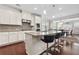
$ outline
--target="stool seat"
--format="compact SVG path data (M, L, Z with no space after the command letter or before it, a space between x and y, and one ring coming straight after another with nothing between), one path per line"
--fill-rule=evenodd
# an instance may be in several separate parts
M50 43L54 41L55 35L45 35L43 36L42 36L41 40L46 43Z
M65 32L63 32L62 31L61 36L64 36Z
M60 38L61 37L61 33L56 33L55 38L56 39Z
M64 36L65 32L63 29L59 31L61 31L61 36Z

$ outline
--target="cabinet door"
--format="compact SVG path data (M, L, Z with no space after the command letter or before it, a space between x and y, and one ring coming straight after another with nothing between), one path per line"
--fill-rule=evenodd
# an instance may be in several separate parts
M3 24L3 19L2 15L3 15L1 8L0 11L0 24Z
M18 40L18 33L16 32L9 32L9 42L19 41Z
M22 18L21 13L17 13L16 16L17 16L16 19L18 25L22 25Z
M31 26L34 26L35 24L35 16L32 15Z
M21 25L22 24L21 20L21 16L20 12L14 11L16 12L12 12L10 16L10 24L13 25Z
M16 18L16 13L12 11L11 10L10 17L10 24L12 25L16 25L16 21L17 23Z
M41 17L37 16L35 16L35 23L41 23Z
M11 22L9 20L11 19L9 18L10 16L9 12L4 10L5 12L3 18L4 19L3 23L5 24L9 24Z
M9 24L9 13L3 9L0 9L0 24Z
M28 12L23 11L22 14L22 19L31 20L32 18L32 14Z
M21 19L20 12L17 10L10 8L6 7L6 9L4 6L0 8L0 24L4 24L13 25L21 25Z
M9 40L8 33L9 32L0 32L0 44L3 44L8 43L8 38Z
M28 19L26 17L26 13L24 12L22 12L22 19Z
M24 40L25 39L25 35L24 32L20 32L22 31L18 32L18 39L20 40Z

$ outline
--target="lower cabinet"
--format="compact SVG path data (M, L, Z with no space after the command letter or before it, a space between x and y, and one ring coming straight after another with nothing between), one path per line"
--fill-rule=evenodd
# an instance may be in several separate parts
M11 42L19 41L20 40L24 40L24 33L22 32L0 32L0 45L5 44Z
M0 32L0 44L3 44L8 43L8 38L9 40L8 33L9 32Z

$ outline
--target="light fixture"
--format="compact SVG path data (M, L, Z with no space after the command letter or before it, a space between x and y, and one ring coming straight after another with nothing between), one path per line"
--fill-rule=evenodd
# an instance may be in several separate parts
M34 10L37 10L37 8L34 8Z
M46 16L46 10L45 10L43 12Z
M63 8L59 8L60 12L62 9Z
M52 18L55 18L55 16L52 16Z

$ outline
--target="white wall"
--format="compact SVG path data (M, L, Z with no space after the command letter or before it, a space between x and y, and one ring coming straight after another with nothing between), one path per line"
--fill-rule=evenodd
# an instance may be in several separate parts
M74 23L73 32L75 34L79 34L79 22L75 22L77 23Z
M63 24L63 26L62 26L66 31L66 29L71 30L73 29L73 34L79 34L79 18L74 18L70 19L66 19L65 18L64 23L67 22L70 24Z

